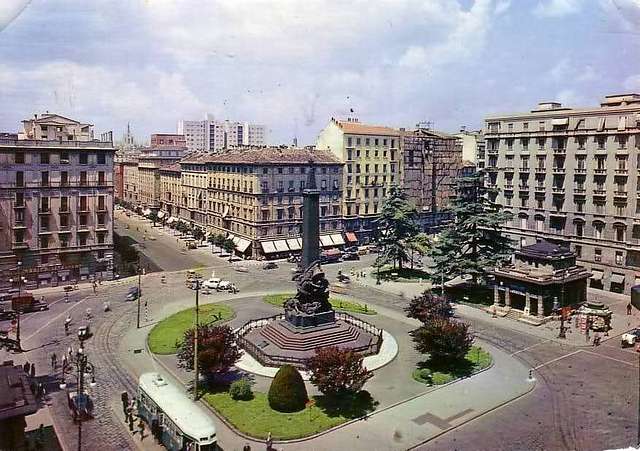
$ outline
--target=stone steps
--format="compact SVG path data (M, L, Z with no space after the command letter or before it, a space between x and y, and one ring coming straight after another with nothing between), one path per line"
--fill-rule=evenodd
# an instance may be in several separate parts
M260 330L260 334L268 341L283 349L294 351L310 351L318 348L356 341L360 335L360 331L355 327L350 325L334 329L325 330L320 333L293 333L284 330L284 327L277 324L270 324Z

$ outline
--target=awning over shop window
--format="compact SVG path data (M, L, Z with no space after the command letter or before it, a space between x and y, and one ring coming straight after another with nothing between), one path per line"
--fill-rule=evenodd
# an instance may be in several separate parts
M274 244L273 241L262 241L260 243L264 253L266 254L273 253L277 252Z
M346 240L353 243L358 241L356 234L352 232L347 232L346 235Z
M592 274L591 279L597 281L602 280L603 276L603 272L598 270L592 270Z
M344 245L345 243L343 238L341 234L333 234L332 233L331 238L335 245Z
M624 284L625 280L625 275L623 274L619 274L613 273L611 276L611 280L610 278L611 283L622 284Z
M320 237L320 241L321 247L330 247L334 245L333 241L331 240L331 236L329 235L321 235Z
M276 240L275 242L274 240L274 245L277 251L280 252L288 252L289 250L286 240Z
M298 239L289 239L285 241L287 241L287 244L290 250L294 251L302 249L298 241Z
M251 243L251 242L245 239L239 238L239 240L237 244L236 243L236 248L239 252L243 253L247 250Z
M237 246L238 242L239 244L240 238L236 236L235 236L232 239L233 243Z

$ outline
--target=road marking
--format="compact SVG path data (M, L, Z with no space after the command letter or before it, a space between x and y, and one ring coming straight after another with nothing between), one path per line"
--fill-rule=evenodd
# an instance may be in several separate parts
M522 352L524 352L542 344L543 344L554 341L552 340L554 339L547 339L524 348L518 351L512 353L509 355L513 356Z
M425 423L429 423L437 427L442 430L450 429L453 425L450 423L474 411L473 409L466 409L458 413L449 417L443 419L429 412L422 415L411 420L418 425L424 425Z
M533 368L534 370L538 370L538 369L550 364L571 356L581 352L581 350L578 350L571 353L567 354L564 355L539 365Z
M29 340L46 328L51 324L56 321L64 315L85 301L91 298L91 294L77 301L71 306L67 309L55 317L51 319L46 323L26 338L22 338L22 340L27 341Z
M580 350L580 352L582 352L600 357L615 361L624 364L634 367L638 366L637 365L633 363L629 362L619 359L605 355L596 353L591 351L584 350Z

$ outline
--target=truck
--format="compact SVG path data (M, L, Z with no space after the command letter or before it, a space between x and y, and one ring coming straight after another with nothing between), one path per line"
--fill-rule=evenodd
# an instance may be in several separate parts
M11 301L11 305L13 310L22 313L34 312L48 310L48 304L44 301L44 297L38 300L30 293L24 293L20 294L12 295Z

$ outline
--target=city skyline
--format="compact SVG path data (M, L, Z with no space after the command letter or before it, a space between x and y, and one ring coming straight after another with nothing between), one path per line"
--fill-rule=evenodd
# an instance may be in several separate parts
M13 0L0 7L0 55L0 95L4 107L0 115L0 130L13 132L17 122L35 112L51 111L71 117L91 119L98 131L111 129L119 137L129 121L139 141L154 132L175 132L177 121L211 112L216 118L266 123L270 144L290 143L295 136L300 144L312 144L331 117L358 116L362 122L409 128L419 121L434 121L436 129L453 132L463 125L470 129L480 128L485 115L525 110L542 100L555 100L571 106L595 106L592 101L608 94L640 90L639 44L630 39L640 23L640 9L634 0L587 2L564 0L514 2L499 0L376 3L365 8L357 1L334 8L324 2L310 2L302 13L292 1L271 4L218 2L195 7L195 2L123 2L117 6L103 0L87 4L72 0L42 3Z

